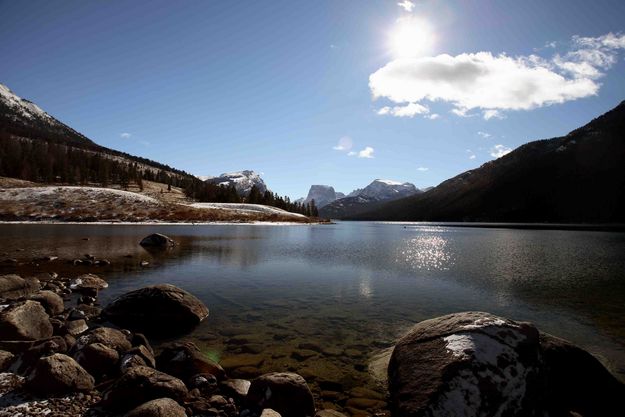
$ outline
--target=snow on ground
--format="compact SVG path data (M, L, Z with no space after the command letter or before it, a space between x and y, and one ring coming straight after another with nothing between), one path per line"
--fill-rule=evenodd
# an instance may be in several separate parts
M154 198L132 192L114 189L93 187L69 186L46 186L42 187L32 187L5 189L0 189L0 200L20 201L25 200L35 200L52 197L64 200L66 199L85 198L97 202L103 199L112 197L119 198L125 202L132 203L149 203L158 205L160 202Z
M278 208L264 205L256 204L230 203L194 203L189 206L196 208L216 209L233 211L242 214L256 214L258 213L283 215L304 218L307 217L298 213L294 213Z

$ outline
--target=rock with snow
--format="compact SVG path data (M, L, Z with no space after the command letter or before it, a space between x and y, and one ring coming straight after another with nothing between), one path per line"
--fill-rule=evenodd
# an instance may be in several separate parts
M219 185L228 187L230 186L234 186L240 196L248 196L253 186L255 186L262 194L267 190L267 186L259 174L251 170L245 170L236 172L224 173L216 177L208 177L205 181Z
M510 416L537 415L536 408L542 387L539 382L540 372L540 357L539 334L535 327L526 323L519 323L497 317L486 313L469 312L454 314L420 322L415 326L397 343L391 357L388 369L388 383L392 413L406 417L434 415L464 416L468 417L506 415Z
M607 410L623 409L625 394L623 387L599 362L586 352L566 342L541 334L532 324L514 321L481 312L465 312L440 317L418 323L395 346L388 367L388 384L392 414L408 417L425 416L553 416L568 415L572 411L585 416L610 414Z
M310 417L315 415L315 408L312 394L304 378L298 374L287 372L276 372L263 375L253 380L246 397L246 403L250 410L257 413L268 408L274 410L284 417Z
M159 284L138 289L125 294L112 301L103 311L102 315L115 324L137 330L162 335L182 332L196 325L209 316L208 308L198 299L190 293L170 284Z
M25 341L49 338L53 333L53 327L46 312L40 303L28 299L27 301L9 306L0 311L0 340L6 340Z

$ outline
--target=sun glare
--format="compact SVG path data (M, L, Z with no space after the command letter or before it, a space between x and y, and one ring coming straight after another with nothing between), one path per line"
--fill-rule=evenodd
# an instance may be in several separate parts
M432 29L428 22L422 19L411 17L409 18L401 18L397 20L396 24L390 34L389 39L390 48L393 55L397 58L409 58L419 56L429 52L434 42L434 37Z

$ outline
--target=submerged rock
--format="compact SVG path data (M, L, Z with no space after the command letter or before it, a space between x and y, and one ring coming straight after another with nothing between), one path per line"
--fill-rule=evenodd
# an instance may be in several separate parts
M26 382L26 387L30 390L41 395L62 394L78 391L91 391L94 387L94 378L85 370L72 358L63 354L57 353L50 356L40 358L35 367L27 377Z
M440 317L418 323L395 345L388 368L388 382L391 414L404 417L429 416L568 416L572 410L586 416L610 415L609 410L625 409L623 386L590 354L563 341L542 334L530 323L517 322L482 312L465 312Z
M193 342L183 342L181 343L175 343L164 348L158 356L156 360L159 370L187 381L193 376L199 374L209 374L214 376L217 380L221 380L225 378L225 371L221 366L203 355L199 348Z
M315 407L312 394L306 382L303 377L297 374L288 372L265 374L253 380L246 397L246 403L249 409L255 412L260 412L265 409L269 408L277 412L284 417L310 417L315 415Z
M40 303L35 301L27 300L27 301L7 307L0 312L0 339L5 340L21 340L25 341L49 338L53 333L53 328L50 322L49 317Z
M154 233L142 239L140 243L141 246L148 247L164 248L174 246L175 242L170 238L162 234Z
M201 301L191 294L179 288L169 284L160 284L139 289L125 294L112 301L102 312L103 316L118 325L151 333L157 333L161 335L179 333L196 325L210 315L208 309Z

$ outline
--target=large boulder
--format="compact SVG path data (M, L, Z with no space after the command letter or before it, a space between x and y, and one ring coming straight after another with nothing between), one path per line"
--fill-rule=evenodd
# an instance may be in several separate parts
M524 417L581 415L585 417L613 415L613 410L625 410L625 388L594 357L587 352L567 342L539 332L532 324L513 321L482 312L465 312L440 317L418 323L396 344L387 367L391 414L402 417L431 416L461 416L471 417L494 416Z
M19 299L35 292L40 289L40 284L38 280L34 278L26 278L26 279L14 274L8 275L0 275L0 299L11 300Z
M156 333L160 335L178 333L185 331L201 322L209 315L208 309L201 301L191 294L175 286L168 284L161 284L142 288L125 294L112 301L103 311L103 316L115 324L148 333Z
M175 245L175 242L170 238L162 234L154 233L142 239L140 243L141 246L153 248L165 248L170 247Z
M187 415L184 408L175 401L169 398L161 398L149 401L135 408L126 414L125 417L186 417Z
M540 350L538 329L527 323L518 323L482 312L467 312L444 316L418 323L396 344L388 368L388 383L392 415L407 417L440 415L445 416L534 416L539 414L537 406L542 387L540 380Z
M49 316L55 316L63 313L65 308L63 299L57 294L53 292L48 290L44 290L37 293L31 296L30 299L38 302L42 305Z
M563 411L573 411L585 417L597 417L613 415L615 410L625 410L625 386L614 377L597 359L588 352L566 341L541 332L540 339L546 382L547 407L552 415L557 415Z
M79 391L91 391L94 387L94 378L74 360L70 357L59 353L49 356L40 358L36 365L26 378L26 387L31 391L41 395L62 394Z
M141 366L131 368L117 380L105 391L101 402L102 406L119 411L128 410L146 402L151 400L165 397L173 399L177 401L183 401L188 395L188 390L182 381L177 378L161 372L149 367Z
M199 374L209 374L214 376L217 380L221 380L225 378L225 372L222 367L205 356L195 344L191 342L179 342L165 347L161 352L156 359L157 367L161 371L177 377L187 382L192 376Z
M311 417L315 415L315 408L313 396L304 378L298 374L287 372L271 373L265 374L257 378L252 381L249 390L245 399L246 404L252 412L258 413L267 408L274 410L284 417Z
M34 340L48 338L52 336L53 332L53 327L46 312L40 303L35 301L27 300L27 301L9 306L0 311L0 339L5 340Z

